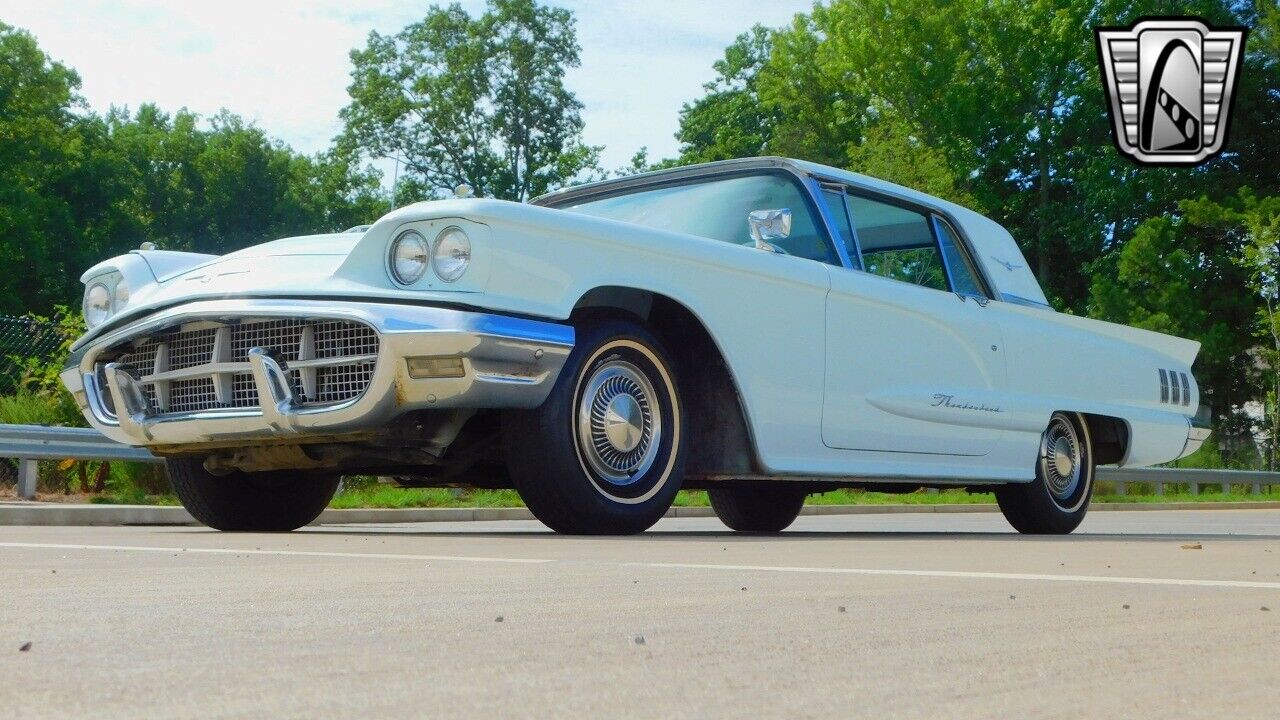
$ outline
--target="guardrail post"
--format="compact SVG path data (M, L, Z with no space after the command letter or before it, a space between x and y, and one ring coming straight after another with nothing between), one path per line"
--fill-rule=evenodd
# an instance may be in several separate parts
M1261 495L1261 484L1256 482L1251 485L1251 495Z
M1231 488L1230 483L1225 482L1221 484L1221 490L1224 495L1230 494Z
M25 459L19 459L17 493L20 498L28 500L33 500L36 496L38 476L38 464L35 460Z
M1122 496L1126 495L1127 483L1123 481L1115 481L1114 483L1115 495Z
M1195 482L1189 483L1190 494L1195 495L1199 495L1199 483Z
M1164 482L1159 480L1154 482L1154 491L1157 496L1164 496Z

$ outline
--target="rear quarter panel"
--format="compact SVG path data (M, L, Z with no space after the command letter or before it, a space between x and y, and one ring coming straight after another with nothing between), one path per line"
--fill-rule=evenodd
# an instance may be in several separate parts
M1180 456L1187 437L1188 419L1198 408L1199 389L1191 375L1186 349L1191 347L1190 358L1194 358L1194 343L1117 325L1063 315L1047 309L1028 308L1004 303L991 303L1004 325L1008 364L1007 385L1010 431L1022 433L1027 444L1036 444L1053 411L1073 411L1120 418L1129 428L1129 446L1122 465L1141 466L1169 461ZM1187 373L1191 388L1191 401L1186 405L1162 402L1159 369Z

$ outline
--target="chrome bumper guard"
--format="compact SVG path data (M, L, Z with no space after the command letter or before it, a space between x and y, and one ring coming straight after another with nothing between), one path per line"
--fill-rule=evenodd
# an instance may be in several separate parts
M1211 420L1210 409L1202 405L1199 413L1193 417L1188 417L1188 432L1187 439L1180 457L1186 457L1198 451L1211 433Z
M111 438L127 444L157 447L224 443L229 440L312 435L331 436L377 430L400 414L415 410L463 408L531 408L544 402L574 344L574 329L563 324L434 307L373 303L288 300L223 300L192 303L165 310L94 340L75 352L61 377L93 426ZM300 402L290 382L287 367L260 346L248 350L248 361L258 399L258 406L169 413L158 412L131 371L120 363L107 363L99 376L99 355L125 342L191 323L236 323L255 318L357 321L375 329L380 341L372 378L364 393L344 402L318 405ZM452 370L442 376L411 376L408 358L447 359ZM108 393L114 413L103 400Z

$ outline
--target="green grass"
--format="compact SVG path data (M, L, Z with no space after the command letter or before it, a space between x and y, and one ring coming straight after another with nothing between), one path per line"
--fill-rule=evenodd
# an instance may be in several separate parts
M0 423L26 425L85 426L85 421L69 393L37 393L26 390L20 390L13 394L0 396Z
M181 504L176 495L166 494L148 494L137 488L129 488L118 492L110 491L102 494L90 496L88 500L89 504L108 504L174 506Z
M522 507L523 503L516 492L509 490L402 489L393 486L357 481L335 496L329 506L334 508L509 507ZM994 494L989 493L967 493L961 490L946 490L935 493L919 492L898 494L842 489L807 497L806 505L886 505L995 504ZM1197 495L1170 492L1162 496L1152 494L1128 495L1100 494L1093 498L1093 503L1212 503L1219 502L1280 501L1280 487L1258 495L1235 491L1225 494L1215 488ZM125 488L89 498L90 503L114 504L178 505L178 499L170 494L147 494L136 488ZM675 506L708 506L706 491L681 491L675 499Z
M513 490L484 491L466 490L456 493L450 489L426 488L413 488L405 489L384 485L346 489L334 497L330 504L330 508L399 508L422 507L522 507L523 503Z
M1163 495L1146 494L1140 495L1103 495L1094 497L1093 502L1112 503L1122 502L1139 503L1189 503L1242 502L1261 501L1280 502L1280 489L1273 489L1254 496L1247 492L1233 492L1224 494L1217 490L1203 492L1198 495L1187 493L1167 493Z

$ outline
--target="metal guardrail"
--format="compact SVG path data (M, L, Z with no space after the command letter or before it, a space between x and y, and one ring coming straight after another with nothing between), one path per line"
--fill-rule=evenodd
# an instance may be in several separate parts
M37 476L37 460L114 460L157 463L163 461L146 450L117 443L93 429L0 424L0 458L19 459L18 496L28 499L35 497ZM1148 483L1154 485L1156 495L1163 495L1167 484L1188 485L1192 494L1197 494L1202 485L1219 485L1225 493L1234 485L1249 485L1253 494L1260 494L1263 486L1280 485L1280 472L1161 468L1157 467L1128 469L1100 467L1097 474L1097 480L1115 483L1117 494L1124 494L1129 483Z
M1261 494L1263 486L1280 485L1280 472L1241 470L1168 468L1155 467L1128 468L1099 467L1096 480L1113 482L1116 486L1116 494L1125 494L1128 483L1146 483L1154 485L1155 495L1164 495L1166 485L1188 485L1192 494L1198 494L1202 485L1218 485L1224 493L1229 492L1232 485L1249 485L1253 495Z
M19 459L17 495L27 500L35 497L39 460L114 460L140 462L162 462L145 449L124 445L110 439L94 429L0 424L0 457Z

